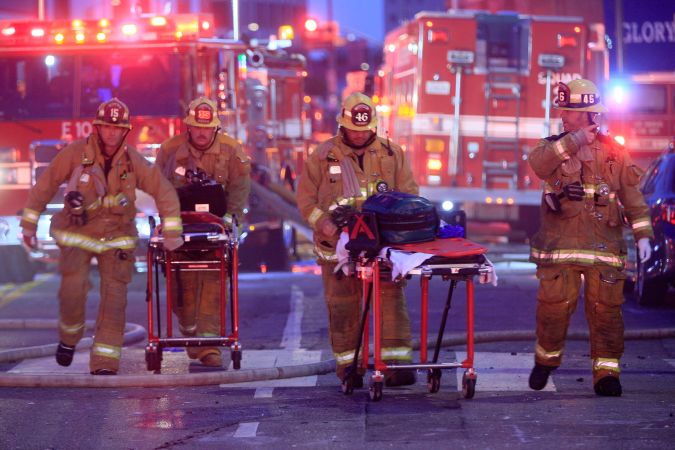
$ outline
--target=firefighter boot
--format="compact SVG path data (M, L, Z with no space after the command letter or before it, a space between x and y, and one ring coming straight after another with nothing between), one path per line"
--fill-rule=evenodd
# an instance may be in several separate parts
M547 366L536 363L531 372L529 379L529 387L534 390L542 390L546 386L550 373L556 369L556 367Z
M395 369L385 371L385 386L389 387L404 386L412 385L416 383L416 374L415 370L409 369ZM386 364L389 365L401 364L401 361L385 361Z
M59 342L56 352L55 357L58 364L65 367L70 366L72 362L75 349L75 346L66 346L63 342Z
M220 353L210 352L200 357L200 361L204 366L209 367L222 367L223 363L222 357Z
M116 375L117 373L116 371L111 369L100 368L96 370L89 372L93 375Z
M622 387L618 377L612 376L611 375L600 378L594 385L594 390L597 395L602 396L618 397L622 395Z

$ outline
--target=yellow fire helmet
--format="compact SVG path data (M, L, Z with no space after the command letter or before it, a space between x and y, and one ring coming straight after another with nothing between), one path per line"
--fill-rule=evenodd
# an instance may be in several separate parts
M375 110L375 107L370 97L358 92L350 95L344 100L341 111L336 118L338 124L342 127L356 131L374 131L377 127L378 121Z
M596 86L592 81L584 79L576 79L571 81L567 84L563 83L559 83L557 100L555 103L555 107L562 110L579 111L598 113L602 113L607 112L607 108L600 102L600 94Z
M129 115L129 110L125 103L116 98L113 98L100 104L97 110L96 116L93 122L93 125L109 125L127 129L131 129L131 125Z
M215 102L203 96L192 101L189 105L187 115L184 120L187 125L198 127L209 128L220 126L220 121L217 114L217 108Z

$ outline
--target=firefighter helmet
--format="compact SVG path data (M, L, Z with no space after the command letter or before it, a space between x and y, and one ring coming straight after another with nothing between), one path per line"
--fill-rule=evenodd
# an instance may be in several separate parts
M378 120L375 112L375 108L371 98L361 93L357 92L350 95L343 101L342 108L336 119L340 126L355 131L373 131L377 128Z
M217 108L215 102L203 96L192 101L189 105L187 115L185 119L185 123L190 126L201 127L206 128L217 127L221 124L217 114Z
M584 79L576 79L571 81L567 84L563 83L559 83L557 100L555 105L556 109L576 111L583 111L597 113L607 112L606 108L600 101L600 94L596 86L592 81Z
M113 98L104 102L99 105L93 125L109 125L129 129L131 129L131 126L129 116L129 110L125 103L116 98Z

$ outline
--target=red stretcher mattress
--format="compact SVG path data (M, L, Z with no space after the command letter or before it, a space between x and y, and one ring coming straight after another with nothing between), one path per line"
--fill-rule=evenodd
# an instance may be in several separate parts
M481 255L487 253L487 248L463 238L447 238L445 239L437 239L433 241L409 244L398 244L390 246L396 249L412 252L426 253L444 257L455 258L469 256Z

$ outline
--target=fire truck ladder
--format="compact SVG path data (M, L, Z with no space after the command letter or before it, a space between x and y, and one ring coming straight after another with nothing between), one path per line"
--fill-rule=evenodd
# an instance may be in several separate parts
M519 126L521 87L517 73L497 72L490 71L486 76L485 93L486 102L485 113L484 132L485 152L483 160L483 168L482 183L484 188L492 187L493 183L507 183L510 190L518 187L518 170L520 158L519 137Z

